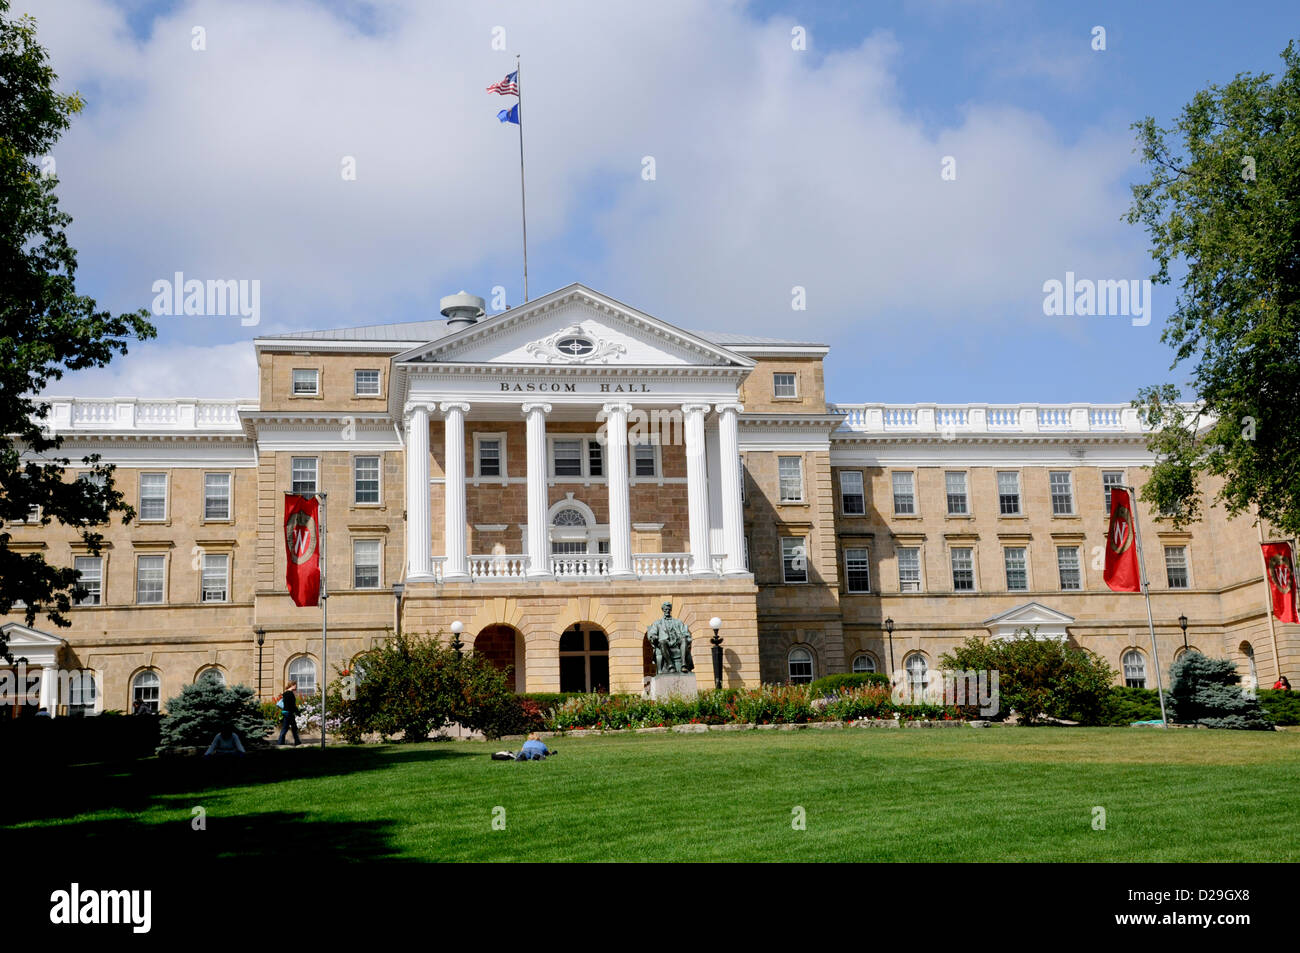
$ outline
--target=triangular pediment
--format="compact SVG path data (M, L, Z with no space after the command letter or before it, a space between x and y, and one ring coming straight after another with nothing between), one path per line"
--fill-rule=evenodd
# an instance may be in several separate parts
M575 283L527 304L493 316L396 357L395 362L413 365L435 364L524 366L659 367L752 367L752 360Z
M28 649L37 648L56 649L68 645L66 640L16 622L11 622L0 626L0 635L8 645L8 651L16 656L23 653L17 649L24 648Z
M1036 602L1030 602L1001 613L985 621L984 625L990 632L993 638L1011 638L1022 628L1035 633L1038 638L1063 640L1068 637L1067 627L1075 622L1075 618Z

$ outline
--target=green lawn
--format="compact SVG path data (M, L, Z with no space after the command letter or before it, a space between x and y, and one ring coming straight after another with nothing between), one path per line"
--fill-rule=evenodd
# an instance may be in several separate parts
M487 754L499 745L459 742L266 752L223 770L203 762L150 760L127 766L82 766L35 775L3 812L5 846L16 857L57 852L65 856L164 856L272 858L433 860L1152 861L1300 860L1300 733L1125 729L971 729L751 731L552 739L560 755L544 763L492 762ZM191 830L192 808L206 810L206 831ZM1092 829L1094 806L1106 808L1106 830ZM806 811L806 830L791 827L796 805ZM493 813L504 807L505 830L493 830Z

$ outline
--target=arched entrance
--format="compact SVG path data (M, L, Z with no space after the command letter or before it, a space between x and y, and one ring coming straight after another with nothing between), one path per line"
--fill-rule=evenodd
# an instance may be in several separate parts
M607 635L601 627L593 623L581 622L568 627L561 635L559 646L560 676L560 692L609 692L609 648Z
M475 637L473 649L474 653L485 657L498 669L512 671L507 682L515 692L523 692L524 686L523 640L518 631L511 626L504 624L494 624L486 627Z

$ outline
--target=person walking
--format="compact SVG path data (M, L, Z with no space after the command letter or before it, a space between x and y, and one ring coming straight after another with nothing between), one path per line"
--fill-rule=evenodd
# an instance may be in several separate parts
M283 712L281 728L278 744L284 745L286 733L292 731L294 747L301 743L296 720L297 710L296 693L297 681L288 683L280 701Z

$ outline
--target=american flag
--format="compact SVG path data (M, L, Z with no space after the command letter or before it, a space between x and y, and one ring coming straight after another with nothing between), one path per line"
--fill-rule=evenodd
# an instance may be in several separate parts
M518 82L517 84L518 70L509 74L500 82L493 84L486 88L487 92L492 93L494 92L503 95L519 95Z

